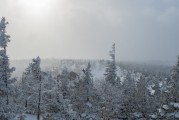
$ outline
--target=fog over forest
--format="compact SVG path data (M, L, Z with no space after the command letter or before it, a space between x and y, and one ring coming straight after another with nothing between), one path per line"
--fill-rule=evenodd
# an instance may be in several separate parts
M0 120L179 120L179 33L179 0L0 0Z

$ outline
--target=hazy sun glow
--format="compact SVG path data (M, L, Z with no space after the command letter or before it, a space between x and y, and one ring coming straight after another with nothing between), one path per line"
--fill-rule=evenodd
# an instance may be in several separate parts
M52 0L19 0L19 4L23 10L25 10L28 14L39 15L43 15L47 13L45 12L48 12L51 5L50 5Z

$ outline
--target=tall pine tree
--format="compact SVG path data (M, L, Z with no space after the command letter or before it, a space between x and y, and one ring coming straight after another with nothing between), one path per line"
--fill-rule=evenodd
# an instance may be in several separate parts
M7 55L7 45L9 41L10 43L10 37L11 36L7 35L6 30L6 24L7 26L8 22L7 23L5 17L3 17L0 22L0 104L1 108L0 109L0 113L8 113L10 109L7 109L9 104L9 99L10 89L11 87L9 85L14 82L15 79L11 79L11 73L15 70L14 66L13 68L10 68L9 61L9 59Z
M113 85L115 85L116 79L117 79L116 70L115 55L115 42L112 47L112 49L109 53L109 54L111 57L112 61L108 61L108 65L107 65L106 69L105 73L106 71L105 75L105 77L106 75L105 80Z
M40 120L40 116L41 102L41 94L42 88L41 90L42 84L42 72L40 66L40 59L38 56L37 58L32 60L32 63L29 64L28 68L25 69L27 70L23 73L22 80L22 89L23 93L22 97L25 102L25 106L27 109L28 110L32 112L33 113L37 113L37 120Z

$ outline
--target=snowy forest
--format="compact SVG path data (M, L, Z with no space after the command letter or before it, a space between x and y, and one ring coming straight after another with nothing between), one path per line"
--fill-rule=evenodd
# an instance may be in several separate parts
M15 75L12 75L19 69L11 66L15 62L17 66L21 66L23 62L12 61L12 63L7 54L7 48L10 41L10 36L6 30L8 23L4 16L0 22L0 120L172 120L179 119L179 56L176 63L173 67L169 66L155 65L135 63L126 63L115 60L116 54L116 47L121 47L113 44L109 53L110 60L44 60L39 57L32 59L28 64L23 70Z

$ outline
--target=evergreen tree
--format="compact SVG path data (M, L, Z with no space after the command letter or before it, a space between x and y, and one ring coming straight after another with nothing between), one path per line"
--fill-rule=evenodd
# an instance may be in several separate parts
M100 104L100 112L97 114L100 114L100 118L105 119L103 120L108 120L112 119L116 120L125 119L123 120L127 119L127 117L123 111L124 109L123 108L125 96L123 93L123 90L118 88L118 87L113 86L113 85L108 82L104 81L105 82L102 82L100 91L99 92L100 100L99 98L98 104Z
M69 82L69 73L66 67L64 67L61 74L60 78L61 82L61 90L63 95L63 99L69 98L69 86L68 88Z
M9 105L9 102L11 88L10 84L14 83L15 81L14 77L12 80L11 75L11 74L15 69L14 67L10 68L9 61L9 59L7 55L7 45L9 41L10 43L10 36L6 34L6 24L7 26L8 22L7 23L5 17L3 17L0 22L0 107L1 105L0 110L0 117L2 113L8 114L13 109L9 108L10 103Z
M32 60L32 64L31 62L28 67L24 73L23 72L22 81L22 86L23 92L22 99L24 99L25 105L25 106L27 109L28 110L32 112L30 113L37 113L37 120L40 120L41 99L42 89L41 90L42 86L42 72L40 66L40 59L38 56L37 58Z
M115 55L115 44L113 44L112 49L109 53L110 57L111 55L112 61L108 61L108 65L107 65L106 69L105 73L106 71L105 76L106 76L105 79L106 81L112 83L110 84L115 85L116 79L117 79L116 74L116 70Z
M149 97L149 90L147 89L148 85L146 77L143 75L142 75L137 83L137 87L136 94L135 96L137 105L136 107L136 111L140 113L141 113L143 118L149 119L149 111L150 109L148 95Z
M53 77L52 78L51 72L47 72L44 74L46 74L43 80L42 85L42 101L41 105L42 103L41 110L45 113L43 118L45 120L54 120L61 119L56 115L59 114L61 112L62 115L62 108L63 110L62 106L64 105L60 103L62 102L58 102L56 98L56 91L58 90L56 84L57 84ZM61 116L60 116L61 118L63 117Z
M124 116L128 119L131 119L131 114L135 112L135 105L136 107L135 99L135 95L136 89L135 82L134 78L131 77L131 73L128 72L125 78L124 77L124 81L122 86L125 98L122 107L123 105L123 111L124 115L122 116Z
M153 97L154 95L154 99L153 102L152 102L155 107L155 111L154 109L153 113L156 113L159 118L158 108L159 110L162 106L161 107L162 103L162 90L161 92L162 89L160 85L161 80L160 76L156 76L155 78L154 76L154 85L153 90L155 91Z
M178 58L176 66L174 66L171 76L171 78L172 82L171 80L172 85L171 90L171 95L173 96L171 96L173 100L173 102L179 102L179 55Z
M72 87L70 83L71 83L70 78L70 71L69 73L66 67L64 67L62 71L62 73L57 76L56 94L56 97L55 97L58 103L58 106L60 106L59 108L60 112L59 110L61 116L60 117L64 119L69 119L73 118L74 114L74 112L71 107L72 107L71 104L72 93L73 91L71 90L71 86Z
M33 59L32 68L32 72L34 79L36 79L38 82L38 99L37 114L37 120L40 120L40 114L41 100L41 88L42 74L40 66L40 58L38 57L35 59Z
M167 97L167 102L165 102L169 104L165 105L162 106L166 106L162 108L164 108L165 117L168 119L179 119L179 111L178 113L179 109L179 57L178 55L177 63L173 68L171 75L171 77L172 78L168 79L167 84L168 85L167 89L167 93L168 93L166 97ZM168 109L165 109L166 108Z
M85 86L87 90L86 93L87 91L87 101L90 101L90 98L92 93L91 92L93 88L93 81L91 71L91 65L92 64L88 63L86 70L83 70L84 75L83 78L85 85Z
M88 63L87 67L84 71L83 69L83 74L82 79L81 79L77 82L76 82L74 87L73 88L73 93L71 99L72 105L72 109L77 112L76 119L84 120L82 119L97 119L97 103L95 102L97 98L96 94L94 94L93 81L91 71L91 67L90 63Z

